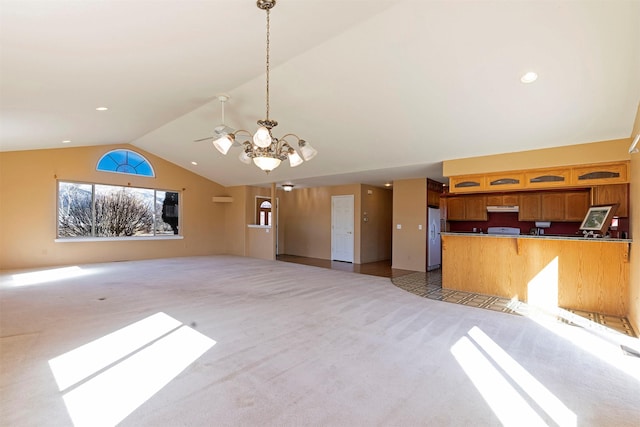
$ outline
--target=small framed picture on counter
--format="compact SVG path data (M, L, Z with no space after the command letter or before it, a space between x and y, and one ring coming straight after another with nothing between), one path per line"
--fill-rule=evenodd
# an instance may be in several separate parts
M580 230L591 231L603 234L608 230L618 205L600 205L598 206L591 206L588 211L580 227Z

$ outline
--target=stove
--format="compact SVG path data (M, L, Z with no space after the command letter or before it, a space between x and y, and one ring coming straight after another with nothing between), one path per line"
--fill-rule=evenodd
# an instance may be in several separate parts
M487 234L500 235L520 235L521 233L519 228L513 227L488 227L487 230Z

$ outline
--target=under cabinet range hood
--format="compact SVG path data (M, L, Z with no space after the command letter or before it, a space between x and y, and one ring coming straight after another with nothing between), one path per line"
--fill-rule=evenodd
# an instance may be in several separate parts
M490 212L519 212L519 206L487 206L487 211Z

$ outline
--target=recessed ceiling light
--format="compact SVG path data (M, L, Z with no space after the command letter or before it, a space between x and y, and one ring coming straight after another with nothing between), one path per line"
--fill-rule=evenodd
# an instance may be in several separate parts
M65 144L66 144L71 142L71 140L63 140L62 143Z
M537 73L531 71L526 73L520 79L522 83L531 83L537 80L538 76Z
M194 165L198 165L198 163L194 161L192 161L191 164Z
M384 186L387 187L391 187L392 185L392 183L385 183Z
M107 111L108 109L108 107L97 107L96 110L99 111Z

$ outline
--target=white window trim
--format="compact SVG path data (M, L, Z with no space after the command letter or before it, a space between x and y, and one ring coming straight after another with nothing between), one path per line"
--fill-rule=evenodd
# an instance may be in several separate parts
M182 235L162 235L160 236L142 236L112 237L82 237L58 238L54 239L54 242L59 243L95 242L116 241L129 241L168 240L180 240L184 238Z

